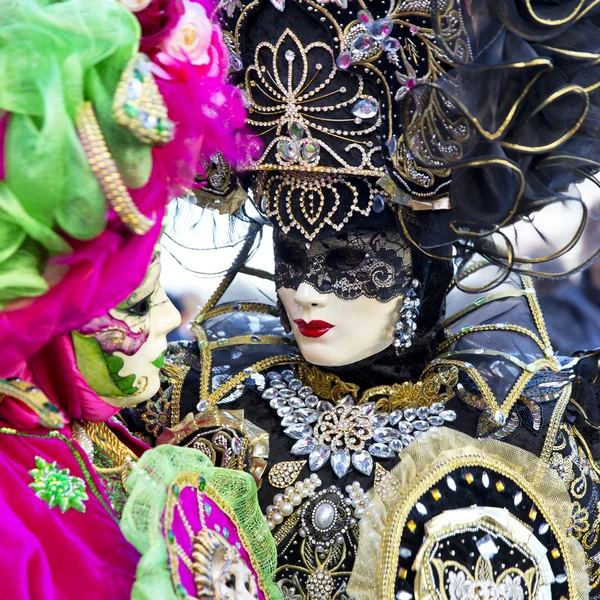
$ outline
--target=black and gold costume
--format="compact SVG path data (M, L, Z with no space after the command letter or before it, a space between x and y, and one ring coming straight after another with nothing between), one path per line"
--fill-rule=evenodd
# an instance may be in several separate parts
M199 204L214 206L207 194L216 193L221 208L238 209L240 186L251 191L254 205L274 225L275 287L297 292L301 285L351 303L362 295L399 310L393 336L387 349L350 366L317 368L302 358L288 333L294 326L280 301L276 308L250 303L217 304L222 288L192 323L196 342L172 347L161 397L123 415L128 425L152 443L184 445L202 451L218 466L250 472L257 483L259 501L278 550L275 584L284 600L579 600L600 595L600 522L598 513L597 358L593 353L573 359L554 354L529 275L542 275L538 260L520 258L502 230L554 201L578 201L569 186L598 170L597 118L600 83L599 5L592 0L377 0L223 0L221 16L231 54L231 75L244 93L251 126L262 144L239 182L216 155L206 185L194 192Z
M127 425L151 443L175 443L203 451L218 466L251 472L260 486L259 500L277 543L279 562L276 581L286 599L422 597L429 584L454 598L463 598L475 585L508 598L536 597L547 588L555 598L584 597L589 576L592 598L598 583L600 542L596 418L597 402L591 382L598 367L593 356L577 361L553 355L530 278L513 276L511 284L446 316L438 329L434 353L418 377L394 376L392 350L350 368L322 370L306 364L281 328L276 311L266 306L240 303L209 308L194 321L195 342L172 344L161 395L143 407L123 412ZM403 514L374 528L371 519L365 533L359 525L374 501L388 518L393 506ZM381 553L383 570L371 563L367 550ZM466 297L456 289L449 294L449 304L460 302ZM289 505L275 520L272 513L286 501ZM352 572L356 571L354 587L346 588ZM424 358L414 351L415 364ZM310 494L302 490L313 481ZM362 550L361 536L369 538Z

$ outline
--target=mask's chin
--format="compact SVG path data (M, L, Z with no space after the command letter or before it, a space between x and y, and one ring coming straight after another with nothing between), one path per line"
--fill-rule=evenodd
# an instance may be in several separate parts
M348 367L371 358L392 347L393 340L384 340L366 350L351 353L350 355L346 352L343 356L337 355L335 349L329 348L325 345L318 348L310 344L298 343L302 356L306 361L315 366L336 368L341 367Z
M150 373L146 376L139 377L136 383L138 390L135 394L120 396L104 396L100 395L100 398L106 403L116 408L127 408L149 400L156 395L160 388L159 370L153 368L154 372Z

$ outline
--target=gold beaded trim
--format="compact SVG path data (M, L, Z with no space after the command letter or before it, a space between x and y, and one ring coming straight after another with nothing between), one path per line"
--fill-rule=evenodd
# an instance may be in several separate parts
M162 371L168 376L170 382L173 386L169 414L170 412L170 426L174 427L181 421L180 412L180 402L183 384L190 369L191 368L187 365L180 367L168 362L164 364Z
M540 457L545 463L551 463L554 444L560 427L564 418L564 413L568 403L571 398L572 384L569 383L562 392L554 408L549 425L547 430L543 448Z
M270 484L274 487L284 489L293 484L308 461L302 460L300 461L286 461L275 464L269 471L268 478Z
M106 198L123 223L136 234L143 235L147 233L155 223L140 212L135 204L109 151L94 112L91 102L84 101L79 108L76 120L76 128L90 167L96 178Z
M436 353L441 352L451 346L461 338L468 334L487 331L510 331L524 335L530 338L545 352L546 348L542 340L536 334L524 327L518 325L506 324L499 325L490 324L486 325L469 326L465 327L440 344L436 349Z
M253 344L274 345L290 345L294 344L293 340L287 337L268 335L244 335L242 336L236 336L229 338L224 338L214 341L208 342L208 349L213 350L238 345L249 345Z

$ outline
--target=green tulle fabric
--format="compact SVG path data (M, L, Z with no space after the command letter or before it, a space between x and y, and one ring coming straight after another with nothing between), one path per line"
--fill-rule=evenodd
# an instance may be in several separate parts
M109 148L122 171L129 174L126 183L131 187L141 187L149 179L151 167L151 149L117 126L112 119L112 99L122 71L138 48L140 32L136 17L122 5L112 0L68 0L57 2L45 0L14 0L1 4L0 13L0 118L9 118L0 159L4 161L5 177L0 183L0 306L13 299L43 294L48 287L41 274L47 256L69 252L70 248L63 235L80 240L88 240L100 234L106 225L106 201L85 157L77 136L74 120L82 100L92 101Z
M165 445L146 452L134 468L127 481L129 496L122 515L121 530L130 543L135 546L142 556L138 565L135 583L132 592L131 600L179 600L173 588L167 561L167 548L162 531L162 518L167 498L167 490L178 473L189 472L201 475L232 511L248 541L266 587L263 591L269 600L283 600L281 592L273 581L277 560L275 543L258 505L256 485L249 474L232 470L214 467L206 455L193 449Z

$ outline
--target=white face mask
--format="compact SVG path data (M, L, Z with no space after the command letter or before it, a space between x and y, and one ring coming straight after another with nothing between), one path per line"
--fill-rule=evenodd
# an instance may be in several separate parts
M306 244L277 232L274 237L275 257L275 277L277 292L286 312L298 345L305 359L313 364L321 366L341 366L351 364L374 355L390 346L393 342L399 309L403 302L412 270L411 254L402 235L395 231L354 231Z
M351 364L374 355L393 344L395 326L398 319L398 311L403 301L402 296L385 303L376 299L363 296L350 300L342 299L333 294L322 294L306 283L302 283L295 289L282 287L277 290L290 322L296 340L302 354L307 361L318 366L341 366Z
M181 324L181 317L166 295L160 283L160 260L157 256L150 266L144 282L125 300L106 314L91 321L72 335L78 366L90 386L106 402L112 406L121 407L130 406L150 399L160 388L159 370L162 366L167 345L166 335Z

